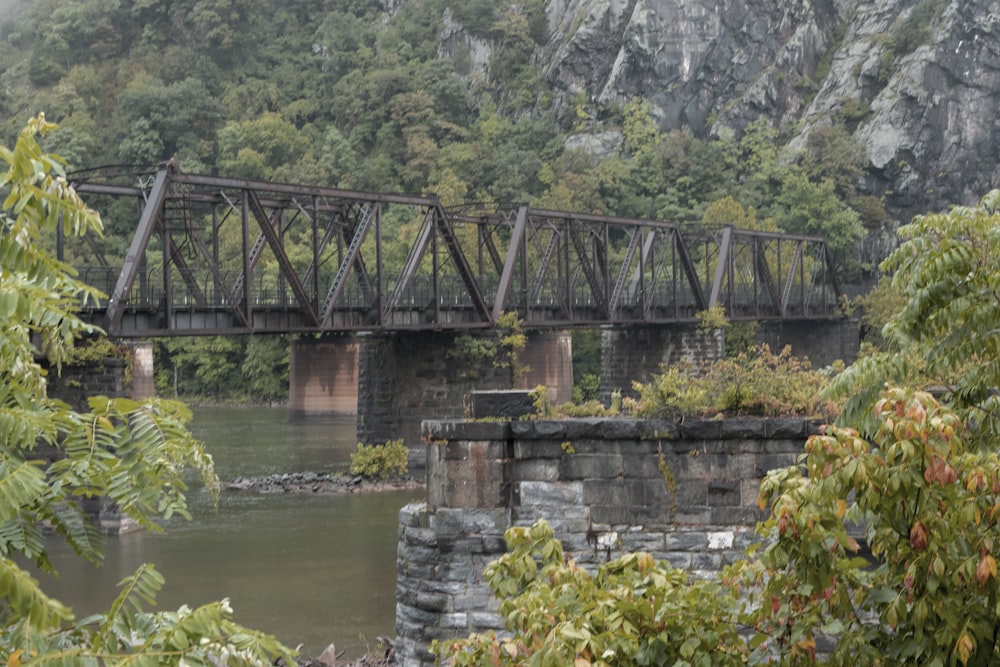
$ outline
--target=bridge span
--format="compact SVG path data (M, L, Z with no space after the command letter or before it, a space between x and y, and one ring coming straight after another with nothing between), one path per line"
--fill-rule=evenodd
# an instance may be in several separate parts
M418 458L421 419L460 417L469 390L546 386L556 401L570 400L573 385L571 327L602 327L601 394L607 397L683 358L713 358L723 354L723 334L698 328L698 313L720 305L730 321L759 321L758 339L825 363L857 353L857 328L842 315L835 269L823 238L540 209L524 205L443 207L436 196L375 193L190 174L168 166L148 170L100 169L71 175L75 188L119 236L132 234L128 247L113 247L108 239L57 238L57 254L108 297L84 306L82 317L117 338L202 335L301 334L291 341L289 415L356 414L359 440L376 443L403 436ZM528 336L523 377L464 350L462 336L481 336L494 342L499 318L515 312ZM151 346L145 344L152 378Z
M835 269L823 238L539 209L525 205L443 208L437 197L363 192L182 173L171 165L144 172L108 168L72 174L73 186L117 229L135 229L128 249L101 247L91 238L86 246L71 247L70 239L59 239L59 255L78 268L83 279L109 296L84 308L83 317L116 337L265 333L377 332L492 328L503 312L517 313L526 329L692 322L700 311L722 305L729 320L821 320L841 317Z

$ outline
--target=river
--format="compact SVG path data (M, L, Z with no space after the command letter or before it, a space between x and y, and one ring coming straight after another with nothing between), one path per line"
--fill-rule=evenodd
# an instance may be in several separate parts
M41 578L46 591L73 607L78 617L106 609L117 593L116 584L143 562L154 563L167 580L158 600L160 609L175 609L182 604L194 606L229 596L238 622L273 634L293 647L301 643L304 655L317 655L332 641L347 659L361 656L379 635L394 636L395 561L398 511L404 504L423 497L423 491L321 495L261 495L245 492L222 492L215 511L206 492L193 489L188 499L194 520L170 519L163 534L136 533L105 539L105 563L99 570L78 560L63 543L53 544L53 557L60 579ZM356 445L354 420L319 420L289 422L285 408L196 408L191 428L213 456L220 480L282 472L346 470Z

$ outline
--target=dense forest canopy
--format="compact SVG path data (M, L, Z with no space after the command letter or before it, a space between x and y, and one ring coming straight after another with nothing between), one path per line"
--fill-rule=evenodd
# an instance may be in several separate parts
M686 131L660 132L643 98L602 105L582 100L572 108L556 104L535 56L548 38L544 3L419 0L391 3L375 0L252 1L248 0L44 0L14 14L3 24L4 136L12 137L29 114L41 110L62 127L48 146L77 168L109 164L151 164L175 157L185 170L381 191L436 192L448 205L467 200L528 201L538 206L622 215L700 221L709 205L731 196L754 219L772 219L780 230L827 234L845 259L855 259L864 224L875 228L886 219L880 204L856 192L864 157L843 124L817 132L799 155L781 155L783 139L765 117L739 137L697 137ZM457 27L489 44L487 63L475 64L483 53L461 51L445 58L441 45L445 31ZM610 135L611 139L599 150L568 137Z
M108 165L150 165L174 158L185 171L366 190L437 194L446 207L469 201L501 203L528 202L537 207L824 235L836 255L844 283L864 283L878 258L863 254L863 238L888 223L883 202L859 191L866 156L852 137L851 116L812 132L803 148L790 152L788 130L763 115L737 132L699 136L688 130L663 131L643 96L600 104L583 96L569 105L543 75L539 54L550 38L545 2L462 0L42 0L36 3L15 3L0 26L0 61L6 94L1 97L3 136L13 138L26 119L40 110L61 129L47 136L45 148L64 157L72 169ZM257 373L262 396L281 396L281 377L245 364L247 342L175 341L160 348L170 359L160 387L171 385L171 368L198 394L214 394ZM105 210L104 254L122 258L134 227L133 210ZM229 374L197 366L206 355L222 361ZM285 345L274 341L253 346L269 359ZM401 230L415 221L398 220Z

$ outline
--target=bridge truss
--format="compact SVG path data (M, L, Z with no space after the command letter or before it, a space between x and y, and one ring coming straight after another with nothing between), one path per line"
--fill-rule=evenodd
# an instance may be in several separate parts
M128 249L58 238L58 254L78 268L83 279L107 293L107 298L84 308L83 316L115 336L127 337L265 332L342 332L489 328L503 312L514 312L532 329L695 321L698 312L721 305L730 320L828 319L841 316L835 270L823 238L783 234L536 209L528 206L443 208L436 197L373 193L187 174L168 166L145 173L103 169L73 175L76 190L116 229L135 229Z

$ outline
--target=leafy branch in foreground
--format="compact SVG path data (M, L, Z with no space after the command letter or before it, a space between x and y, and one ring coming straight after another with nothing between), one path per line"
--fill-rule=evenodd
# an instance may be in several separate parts
M873 433L874 425L871 408L887 383L941 390L961 416L979 423L979 437L992 442L1000 432L1000 401L996 392L1000 382L1000 273L995 262L1000 253L1000 189L987 194L976 207L954 207L948 212L919 216L898 231L903 243L880 265L883 272L891 275L891 288L903 297L904 307L883 326L882 334L888 349L863 358L831 383L830 396L846 399L841 423L857 425L864 433Z
M88 412L79 412L47 396L45 373L37 359L44 355L57 366L68 357L79 335L100 333L74 315L78 304L100 294L75 278L72 268L44 253L38 242L61 225L67 234L101 233L99 214L86 207L66 181L59 158L42 152L36 140L56 127L40 116L31 119L12 149L0 146L0 157L8 166L1 185L4 198L0 219L0 478L0 654L8 665L35 664L266 664L279 655L290 659L292 652L272 637L235 624L227 601L171 612L145 612L142 605L153 604L163 578L147 565L122 582L122 591L108 612L78 621L67 607L46 595L37 582L14 561L19 554L47 572L53 570L40 528L43 524L67 541L78 555L97 564L102 559L100 537L79 506L79 498L105 496L146 529L160 530L158 521L175 513L187 516L184 471L193 467L212 494L218 488L211 458L185 428L191 415L181 403L91 397Z

